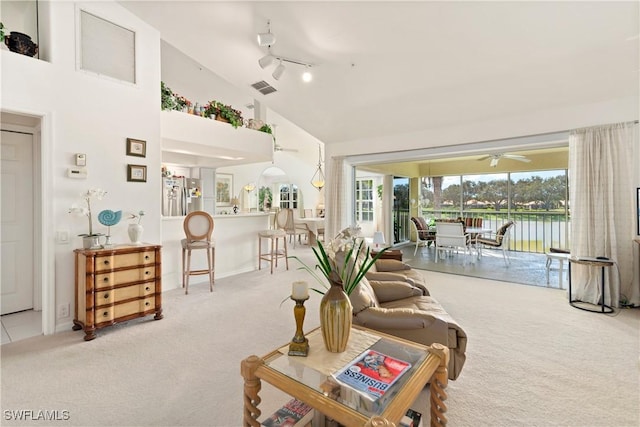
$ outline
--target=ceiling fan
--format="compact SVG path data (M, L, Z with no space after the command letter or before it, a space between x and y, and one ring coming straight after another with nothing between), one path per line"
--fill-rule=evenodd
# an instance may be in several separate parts
M298 152L298 150L296 149L283 147L277 143L276 134L276 125L272 124L273 131L272 132L273 144L274 152L281 152L285 151L290 152Z
M274 151L276 152L280 152L284 151L289 152L298 152L298 149L288 148L280 146L274 139Z
M491 159L489 167L496 167L500 159L503 158L510 159L527 163L532 161L531 160L522 155L515 154L499 153L495 153L497 154L492 154L484 156L476 160L481 161Z

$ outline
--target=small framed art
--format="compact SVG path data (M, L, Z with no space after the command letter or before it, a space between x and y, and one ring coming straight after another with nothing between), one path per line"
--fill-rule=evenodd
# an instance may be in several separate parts
M129 138L127 138L126 153L127 155L132 156L142 157L146 157L146 141Z
M135 165L129 164L127 168L127 181L132 182L147 182L147 166L143 165Z
M216 206L231 206L231 200L233 192L233 175L231 174L216 173Z

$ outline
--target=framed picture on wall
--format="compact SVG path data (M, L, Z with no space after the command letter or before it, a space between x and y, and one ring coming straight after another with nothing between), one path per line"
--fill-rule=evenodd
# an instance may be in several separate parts
M216 206L231 206L231 200L233 196L233 174L216 173Z
M146 157L146 141L129 138L127 138L126 153L127 155L132 156L142 157Z
M144 165L135 165L129 164L127 170L127 181L132 182L147 182L147 167Z

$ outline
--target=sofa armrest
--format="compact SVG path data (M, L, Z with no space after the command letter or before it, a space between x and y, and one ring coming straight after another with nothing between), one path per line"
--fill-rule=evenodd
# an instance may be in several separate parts
M380 307L371 307L358 313L358 324L373 329L415 329L438 328L442 330L443 342L446 342L447 332L448 327L447 323L427 313L407 308L393 308L389 309Z
M423 295L422 289L416 287L404 281L392 280L385 280L381 281L368 279L369 283L373 289L379 302L381 303Z

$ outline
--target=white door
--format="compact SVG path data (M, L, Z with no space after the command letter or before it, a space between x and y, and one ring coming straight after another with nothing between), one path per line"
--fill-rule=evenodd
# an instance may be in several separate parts
M1 135L0 153L1 165L1 190L0 231L1 275L0 279L1 299L1 314L5 314L33 308L33 291L34 287L33 262L33 217L34 199L33 188L33 135L29 134L2 130Z

